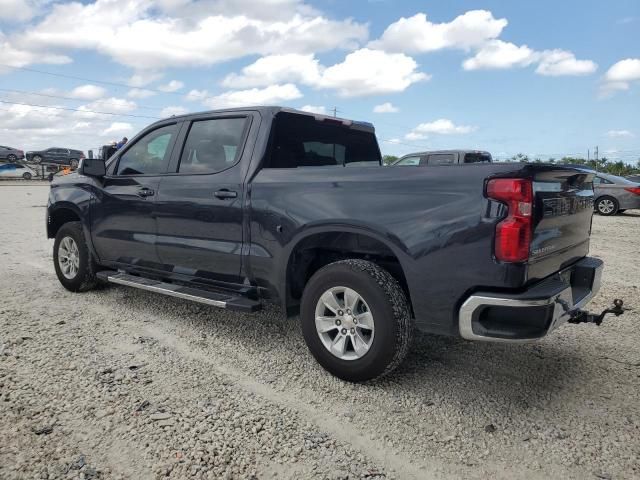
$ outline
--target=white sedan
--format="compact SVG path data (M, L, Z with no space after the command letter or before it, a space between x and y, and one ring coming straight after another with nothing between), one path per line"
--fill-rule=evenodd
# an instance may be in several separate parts
M26 180L29 180L33 178L37 175L35 171L29 167L25 165L18 163L0 163L0 178L22 178Z

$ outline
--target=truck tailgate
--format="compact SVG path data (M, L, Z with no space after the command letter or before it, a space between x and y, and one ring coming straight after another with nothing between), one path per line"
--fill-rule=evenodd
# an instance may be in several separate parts
M556 167L543 169L532 165L533 175L534 210L533 232L530 250L528 280L536 280L550 275L583 257L588 253L589 241L593 211L593 173L570 168Z

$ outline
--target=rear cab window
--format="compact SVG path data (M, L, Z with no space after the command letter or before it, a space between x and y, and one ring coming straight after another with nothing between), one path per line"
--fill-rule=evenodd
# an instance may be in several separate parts
M472 152L464 154L464 163L492 163L492 158L490 154L486 152Z
M343 123L342 121L325 118L317 119L313 116L281 112L276 115L263 168L289 168L337 166L342 167L371 166L380 166L382 159L374 132L370 130Z

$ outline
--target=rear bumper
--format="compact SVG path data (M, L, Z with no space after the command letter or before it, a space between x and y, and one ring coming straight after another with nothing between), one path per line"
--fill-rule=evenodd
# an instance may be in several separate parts
M516 294L507 294L487 292L478 292L466 298L459 311L459 332L463 338L476 341L520 342L534 341L543 337L570 319L573 312L584 307L598 291L600 287L603 263L600 259L586 257L570 267L532 286L524 292Z

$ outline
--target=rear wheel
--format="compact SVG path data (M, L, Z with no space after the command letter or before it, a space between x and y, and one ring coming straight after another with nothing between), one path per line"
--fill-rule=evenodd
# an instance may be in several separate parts
M614 215L618 212L619 205L617 201L614 197L608 196L603 196L598 199L596 203L596 209L600 215L609 216Z
M89 290L95 287L97 283L97 279L95 273L97 269L97 265L92 257L85 239L81 222L70 222L63 225L58 231L55 238L53 255L55 271L61 284L68 290L75 292L80 292Z
M370 380L389 373L399 365L408 353L413 329L408 301L400 285L388 272L372 262L353 259L335 262L320 269L312 276L304 290L301 308L301 317L303 334L308 347L321 366L334 375L344 380L355 382Z
M32 174L30 172L26 172L21 176L26 180L31 180L32 178Z
M7 160L11 162L15 162L17 159L16 155L12 154L9 154L7 158Z
M76 159L71 159L69 164L72 169L77 169L78 165L79 165L79 161Z

